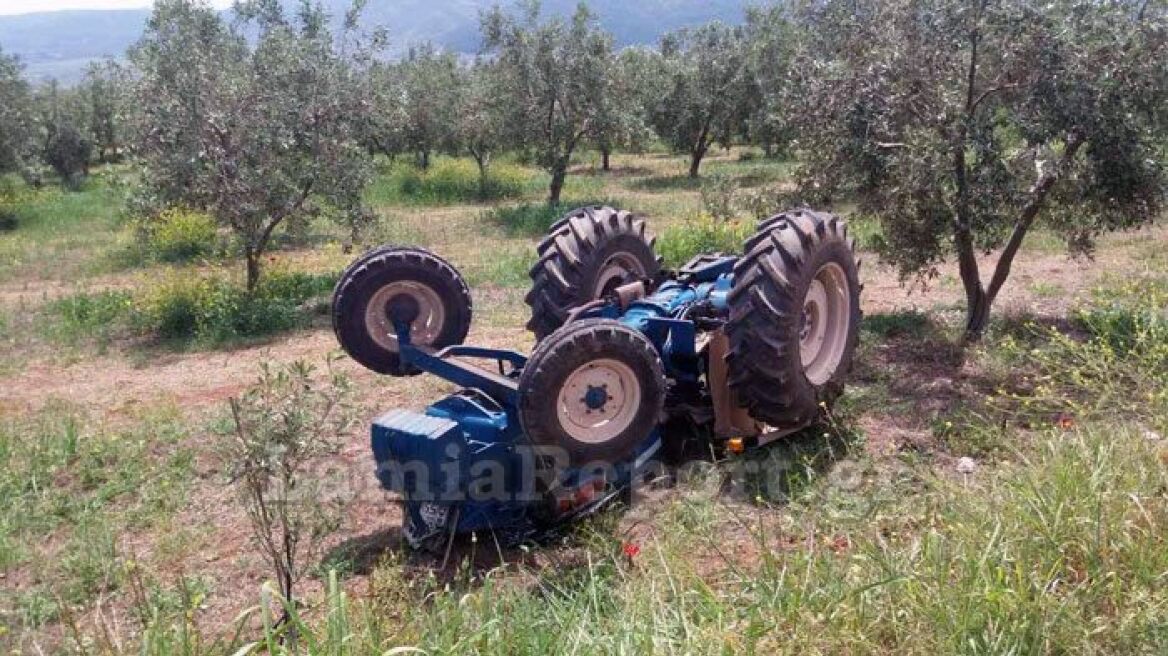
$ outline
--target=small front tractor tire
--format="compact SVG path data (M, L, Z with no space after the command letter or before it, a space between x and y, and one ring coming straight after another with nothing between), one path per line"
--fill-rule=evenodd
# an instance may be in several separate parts
M861 315L858 265L845 223L833 214L799 210L781 214L761 222L756 232L745 244L744 255L734 267L735 281L729 298L730 314L726 330L731 345L727 360L730 386L752 417L777 429L798 429L810 424L841 395L858 340Z
M647 232L643 217L610 207L592 206L575 210L557 221L537 247L539 259L530 272L533 284L524 301L532 308L531 318L526 327L542 340L565 323L573 309L609 294L622 284L656 276L661 268L661 259L654 251L655 238Z
M417 375L419 371L401 362L394 322L395 314L403 312L409 317L411 342L416 346L438 349L462 343L468 333L472 316L472 303L469 290L463 278L449 263L423 248L385 246L370 251L349 266L341 276L334 291L332 311L333 327L341 346L355 361L378 373L400 376Z
M570 466L578 467L593 463L617 463L628 459L656 427L661 418L666 388L663 364L654 346L643 334L616 321L604 319L584 319L565 326L540 343L524 368L519 381L519 416L524 432L535 445L564 449Z

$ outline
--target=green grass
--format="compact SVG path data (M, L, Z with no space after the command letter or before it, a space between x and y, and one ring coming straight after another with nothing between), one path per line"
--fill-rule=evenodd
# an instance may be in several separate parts
M1160 453L1132 430L1089 427L1070 433L1045 433L1017 461L970 480L880 472L862 461L841 460L781 508L729 503L709 485L687 484L674 501L654 510L658 530L638 540L639 556L626 558L611 516L581 528L573 555L514 580L504 572L466 569L451 582L417 573L392 554L371 576L369 599L351 599L333 579L315 610L294 612L293 623L309 653L333 653L343 645L355 653L406 653L410 649L449 654L584 653L1161 653L1168 648L1168 593L1160 581L1168 567L1168 550L1162 548L1168 503L1155 491L1166 483ZM147 628L146 644L175 645L186 621L175 614ZM287 630L270 628L256 637L278 653L292 653L278 638ZM281 603L266 591L261 606L275 616Z
M186 487L193 475L193 461L185 427L175 409L163 407L140 412L131 428L103 428L80 410L60 403L54 403L26 418L0 418L0 571L9 572L17 568L34 575L17 587L4 587L0 594L0 608L10 629L32 630L57 619L74 606L87 604L100 595L115 593L125 582L125 569L129 561L118 546L122 535L162 525L185 504Z
M119 257L133 240L129 234L119 229L120 216L123 208L124 192L122 186L111 181L122 174L120 169L109 169L85 182L80 190L74 192L53 188L25 192L26 198L14 210L14 227L5 231L0 239L0 282L20 278L71 279L119 268Z
M574 209L587 206L606 205L623 208L622 202L611 199L582 199L571 197L557 204L549 204L541 202L530 202L507 207L499 207L484 211L481 217L484 221L503 228L508 234L534 237L544 235L555 222Z
M376 179L366 195L367 201L375 205L400 205L433 206L494 201L521 197L535 186L536 172L507 163L496 163L489 167L485 187L481 186L478 169L474 161L464 158L436 157L429 169L423 170L408 162L398 161L388 166Z
M195 275L173 272L143 288L132 291L80 292L47 304L40 312L42 334L55 343L73 345L93 341L104 347L116 336L138 335L184 348L214 348L272 335L307 326L322 309L321 303L332 293L339 273L315 274L294 271L274 270L265 273L256 291L250 294L231 277L220 274Z
M726 220L719 220L703 215L692 219L670 225L659 237L656 246L657 251L664 258L666 266L679 267L698 254L703 253L721 252L725 254L740 254L745 241L756 231L752 221Z

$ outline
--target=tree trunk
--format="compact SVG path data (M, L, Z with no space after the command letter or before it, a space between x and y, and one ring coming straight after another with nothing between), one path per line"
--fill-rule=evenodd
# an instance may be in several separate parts
M605 146L602 150L602 170L606 172L611 172L611 167L610 160L611 150Z
M555 205L560 203L561 196L567 173L567 162L563 161L556 164L553 169L549 190L549 197L548 201L549 205Z
M1025 237L1042 208L1049 193L1062 174L1071 164L1085 140L1082 134L1073 132L1067 136L1063 154L1056 165L1041 175L1030 190L1029 197L995 266L988 287L983 286L978 275L974 249L969 231L958 230L956 240L962 279L965 285L967 301L967 315L964 342L969 343L979 341L988 326L991 308L1010 273L1012 265Z
M691 152L691 160L689 170L689 178L694 179L699 178L700 166L705 153L704 149L701 149Z
M986 293L979 280L971 287L967 285L966 292L967 309L963 339L964 343L975 343L980 340L988 326L992 301Z
M477 164L479 175L479 196L480 200L486 200L488 189L488 175L489 155L483 154L474 154L473 156Z
M247 270L247 292L254 292L259 282L261 271L260 259L262 254L254 247L248 247L245 249L245 253Z
M423 170L428 170L430 163L430 152L427 150L421 150L418 154L418 163L419 167Z

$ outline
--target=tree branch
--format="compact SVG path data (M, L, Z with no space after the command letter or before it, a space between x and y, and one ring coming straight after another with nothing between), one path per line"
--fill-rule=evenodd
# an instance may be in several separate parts
M969 107L968 114L971 116L978 106L991 95L1007 90L1019 87L1021 85L1017 83L1009 83L987 89L980 94L972 103Z
M278 212L274 213L262 233L259 240L256 242L257 252L263 252L266 248L268 242L274 230L283 220L301 209L311 194L314 184L314 180L309 179L304 185L298 198L291 204L286 206Z
M989 304L992 303L1009 275L1013 261L1027 233L1042 207L1050 191L1073 161L1077 152L1085 140L1081 132L1075 130L1068 135L1062 157L1054 168L1043 173L1032 187L1029 193L1030 197L1023 209L1015 225L1008 242L999 258L993 275L986 292Z

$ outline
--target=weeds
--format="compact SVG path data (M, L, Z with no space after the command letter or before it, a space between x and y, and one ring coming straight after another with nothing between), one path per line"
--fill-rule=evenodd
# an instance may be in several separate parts
M52 321L45 322L45 332L48 337L58 342L73 343L86 339L93 339L103 344L107 342L118 332L119 328L124 328L126 319L133 311L133 299L129 292L118 290L108 290L95 293L80 293L51 302L45 307L45 312L52 317Z
M489 167L486 180L480 180L479 171L474 163L466 159L438 158L428 169L423 170L404 162L395 163L389 169L387 175L377 181L369 193L369 201L378 204L409 205L443 205L500 200L521 197L531 184L531 175L524 169L504 163L497 163Z
M619 201L606 199L604 200L569 200L558 204L536 203L525 203L510 207L501 207L485 211L482 215L483 220L503 228L511 234L530 236L540 236L546 233L555 222L575 209L590 206L603 206L622 207Z
M307 324L318 309L311 302L329 295L336 281L336 274L323 275L275 269L265 275L256 291L249 294L243 286L221 276L193 276L174 273L139 292L111 291L76 294L48 304L44 311L53 320L46 324L46 335L59 342L71 343L92 337L103 343L118 333L137 334L161 340L203 347L212 347L290 330Z
M11 631L33 631L49 622L64 620L70 609L85 606L98 596L118 593L125 581L119 537L134 526L153 526L168 519L185 501L185 486L193 474L183 443L186 433L173 410L162 408L141 412L133 426L123 429L106 429L72 407L51 403L29 420L0 419L0 573L25 572L19 581L0 590L0 615ZM0 645L21 635L6 637L0 632Z
M180 208L171 208L142 226L143 235L147 250L154 259L164 262L179 262L192 260L208 256L221 249L218 243L218 228L214 218L204 213Z
M728 220L718 220L707 215L702 215L694 219L670 226L658 239L657 250L664 259L667 266L676 267L682 265L697 254L719 252L726 254L740 253L747 238L754 233L754 226L751 222Z
M1067 334L1056 329L1031 325L1032 339L1002 338L997 351L1014 373L1011 388L1002 390L993 403L1002 410L1022 423L1047 423L1058 417L1104 416L1122 420L1142 420L1168 428L1164 423L1168 413L1168 317L1163 309L1168 306L1168 285L1159 280L1140 280L1096 293L1095 301L1073 312L1073 320L1083 335Z

